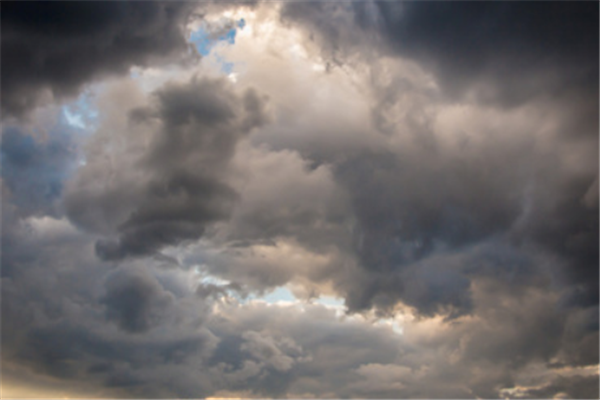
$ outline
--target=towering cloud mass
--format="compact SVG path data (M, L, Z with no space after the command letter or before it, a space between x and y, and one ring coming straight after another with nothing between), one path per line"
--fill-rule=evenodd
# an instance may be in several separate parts
M160 2L7 3L2 14L2 315L2 372L8 397L88 396L117 398L283 397L442 398L598 398L599 231L598 196L598 3L512 3L360 2L202 3Z
M199 238L209 223L225 218L229 215L237 194L225 181L228 163L239 139L265 120L263 101L254 90L249 89L239 96L232 92L225 81L193 78L190 82L182 84L170 84L153 94L153 104L131 109L122 120L122 126L115 126L113 121L101 128L92 147L89 161L80 171L69 188L65 201L70 219L85 228L107 234L116 233L119 238L97 241L96 250L101 259L120 259L130 255L148 255L157 252L162 246L178 244L182 240ZM121 143L120 150L104 144L114 140ZM106 157L112 160L109 168L105 163Z

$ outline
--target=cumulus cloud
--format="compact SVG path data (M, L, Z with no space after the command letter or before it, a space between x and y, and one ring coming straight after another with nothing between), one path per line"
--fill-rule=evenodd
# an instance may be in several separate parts
M5 127L3 135L2 295L2 367L11 389L26 380L50 394L60 385L103 397L534 398L598 398L598 221L597 4L473 4L364 2L351 3L151 4L49 5L33 18L13 4L2 18L7 54L53 28L45 47L36 42L10 57L6 74L12 76L2 108L10 115L25 115L49 89L55 103ZM98 118L84 130L66 122L47 124L47 114L64 113L57 101L91 83ZM208 45L205 58L180 64L188 46L183 35L201 24L210 40L232 30L231 39ZM54 72L75 53L90 54L86 61ZM75 10L84 14L81 23L70 22ZM53 125L43 134L30 127L35 125ZM47 22L59 10L64 22ZM186 26L189 13L200 19Z
M169 84L155 93L152 104L126 110L120 118L123 125L103 127L90 151L89 161L78 173L69 187L66 199L67 212L72 220L90 230L118 237L99 240L96 245L97 254L105 260L117 260L129 256L156 254L163 246L176 245L181 241L199 238L209 224L228 216L237 197L236 193L224 179L229 161L233 154L237 141L265 120L263 99L253 90L249 89L239 96L224 81L193 77L190 82ZM111 147L120 141L125 141L125 147L117 156ZM105 162L105 157L112 159L110 167ZM130 129L132 133L124 135Z
M310 275L309 281L329 280L351 309L392 308L400 300L428 314L442 312L457 315L471 311L470 284L478 265L498 264L496 253L507 252L521 265L539 252L558 255L570 282L590 294L590 299L597 298L594 229L597 212L581 201L596 178L597 137L581 136L566 145L564 136L572 127L573 110L533 98L527 104L514 108L495 107L491 104L449 102L440 81L419 64L404 58L383 57L380 61L368 60L368 67L352 54L341 54L351 70L319 68L323 60L311 43L297 50L283 40L285 27L279 35L257 29L245 35L226 54L234 59L245 56L244 73L237 78L239 84L256 83L272 98L274 121L252 134L251 141L279 153L291 170L296 152L305 160L307 170L301 174L279 168L258 184L249 178L229 228L235 236L247 235L243 245L296 241L308 251L321 252L333 243L343 254L318 273L295 268L292 272L277 265L262 268L261 279L267 287ZM356 11L349 5L292 3L281 6L284 18L293 7L303 8L319 27L329 22L318 19L329 10L340 18L330 21L336 27L351 29L345 13ZM470 248L484 243L499 250L480 254L465 267L454 261L454 251L469 252ZM241 149L235 160L251 172L258 167L251 152ZM308 183L308 176L316 177L318 172L327 176L318 193L331 193L328 198L317 196ZM280 57L256 56L253 49L263 45L288 55L288 63ZM213 272L232 280L228 262L216 262ZM285 91L272 82L275 74L287 77ZM284 174L297 183L289 189L277 177ZM577 256L565 249L567 241L581 246ZM498 276L514 277L514 270L498 269ZM236 270L255 270L250 260ZM276 204L275 200L287 193L294 196ZM317 89L307 90L305 83L318 82ZM262 204L268 212L268 220L255 204ZM260 186L261 202L251 200ZM292 207L305 196L314 199ZM306 65L304 72L297 72L297 65ZM548 117L548 109L556 111L553 117ZM294 104L294 113L289 113L289 104ZM557 211L564 207L569 214Z

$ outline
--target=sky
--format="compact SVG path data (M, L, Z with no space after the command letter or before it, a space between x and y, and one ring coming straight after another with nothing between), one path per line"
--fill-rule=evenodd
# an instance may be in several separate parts
M1 2L2 209L1 251L1 398L599 398L599 114L599 6L597 2L498 2L260 1L228 2L82 2Z

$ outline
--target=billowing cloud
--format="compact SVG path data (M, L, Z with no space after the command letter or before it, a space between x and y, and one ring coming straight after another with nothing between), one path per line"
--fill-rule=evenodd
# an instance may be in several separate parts
M2 109L5 116L10 115L21 116L40 102L74 95L87 82L110 74L127 73L130 66L145 65L152 61L166 60L170 57L180 57L190 51L185 39L184 23L191 10L190 4L183 2L78 2L67 7L63 4L52 2L32 2L28 3L11 2L4 4L2 16Z
M161 323L161 317L167 312L173 296L162 289L157 281L141 274L124 273L111 276L106 285L106 295L101 301L106 307L106 318L113 321L122 329L129 332L143 332Z
M13 5L2 18L11 81L2 106L9 116L29 115L27 120L12 120L2 132L2 367L8 394L153 398L251 397L272 398L598 398L598 5L590 3L522 4L395 3L366 1L353 3L285 3L169 4L51 5L33 19ZM85 96L69 106L58 102L86 87ZM202 57L181 62L192 45L202 47ZM86 61L61 68L75 53L90 54ZM33 45L13 56L17 45L31 41ZM38 43L42 30L48 36L45 47ZM71 22L76 10L86 18ZM65 20L49 21L56 12Z
M291 2L285 5L282 15L285 20L301 24L323 43L323 47L333 62L344 63L346 57L356 52L372 56L375 51L364 45L377 43L380 52L414 59L436 74L447 95L452 99L463 99L470 96L475 100L514 107L544 94L548 97L567 96L570 101L576 101L589 117L599 107L596 94L598 61L594 54L598 47L598 36L591 33L598 27L598 4L584 3L572 6L565 3L520 5L514 4L473 3L458 7L451 3L423 4L416 2L397 2L373 1L340 4Z
M90 230L106 234L116 234L119 238L98 240L96 247L98 255L105 260L120 259L128 256L155 254L164 246L175 245L184 240L200 238L208 224L227 217L236 199L236 193L224 180L228 164L238 140L265 120L263 99L253 90L249 89L238 97L224 80L193 79L185 84L170 84L154 94L153 104L130 109L120 116L123 126L105 126L105 134L99 133L86 165L81 168L68 190L66 204L70 218ZM105 140L122 140L117 136L128 130L138 133L129 135L116 158L112 148L104 145ZM111 167L106 169L105 157L112 157ZM113 179L116 171L128 172L118 174L117 181Z

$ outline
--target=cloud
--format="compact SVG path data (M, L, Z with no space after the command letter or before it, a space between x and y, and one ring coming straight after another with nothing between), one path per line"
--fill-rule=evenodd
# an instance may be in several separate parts
M48 139L38 138L31 134L10 126L5 128L2 133L1 157L3 181L6 186L5 199L19 205L20 214L25 217L34 214L42 215L49 213L58 214L55 204L62 194L63 182L75 167L76 156L75 142L67 132L62 131L61 126L56 126Z
M577 376L567 377L559 376L550 383L545 385L531 387L515 388L517 390L505 392L509 398L551 398L555 399L576 398L593 398L598 397L598 381L597 377L591 376Z
M84 238L67 222L31 220L35 235L22 236L19 245L35 250L36 260L21 260L17 273L2 281L3 354L3 366L28 365L36 380L48 375L68 386L74 380L88 384L88 390L120 396L169 397L209 396L224 391L246 391L254 396L342 397L354 394L371 397L498 397L502 387L549 385L542 395L532 391L530 396L550 397L563 391L575 396L574 387L551 385L573 362L573 346L590 349L582 337L597 341L597 331L586 326L587 313L575 318L556 306L559 295L548 288L497 280L493 272L509 266L490 265L487 278L479 275L473 285L473 313L450 320L408 313L404 314L400 335L387 326L374 324L368 315L344 315L321 305L300 304L272 305L259 301L241 303L226 294L218 299L195 294L201 278L192 271L166 269L150 258L124 260L117 269L108 269L95 258L92 235ZM597 374L584 374L587 387L597 380ZM58 233L51 240L45 232L51 229ZM594 366L594 356L582 363ZM532 375L532 364L540 371ZM75 255L65 260L63 253ZM571 375L583 375L578 369Z
M315 282L326 283L344 298L352 311L376 306L388 310L401 301L428 315L444 313L456 316L471 311L470 282L487 267L479 269L477 265L507 265L517 259L515 268L496 268L498 279L515 279L515 271L542 253L557 255L561 260L560 272L573 276L567 285L586 285L592 300L595 292L593 239L597 234L591 229L598 217L594 208L585 208L582 199L596 179L597 139L580 135L565 146L565 134L573 129L572 119L578 108L531 98L519 107L506 108L467 99L460 103L449 102L438 78L417 62L389 56L374 60L343 53L344 68L328 70L314 69L322 61L307 33L286 43L284 38L300 34L283 28L275 38L268 32L246 38L253 26L250 19L248 30L227 53L232 58L246 56L245 72L238 77L238 84L256 83L269 95L275 119L251 134L251 144L265 147L260 153L262 163L255 162L253 153L241 147L234 160L251 176L270 176L269 180L249 178L242 186L241 200L229 224L219 228L219 234L237 236L246 247L270 244L280 248L291 242L307 251L321 254L334 245L339 253L316 268L282 268L278 262L261 262L260 280L265 286L301 281L309 291L325 289ZM353 22L345 19L353 7L346 5L296 3L282 6L283 17L294 7L306 9L311 22L349 29ZM222 253L227 262L210 257L208 268L227 279L243 280L246 272L258 271L250 251L236 249L247 261L232 261L227 250ZM252 49L263 45L289 57L255 56ZM562 250L568 241L582 245L577 256ZM273 83L274 75L286 77L285 89ZM295 168L298 155L303 159L305 172ZM303 42L302 50L291 51L293 41ZM526 284L535 284L529 277L537 270L530 266ZM319 20L330 11L339 19ZM469 253L479 246L497 250ZM266 170L276 160L286 166ZM505 252L510 261L500 261L499 253ZM458 262L455 253L470 254ZM346 51L353 45L342 42Z
M413 59L436 75L446 94L451 99L471 97L478 101L513 107L544 95L565 98L569 101L587 99L579 105L589 118L597 111L598 104L594 89L598 83L598 60L594 55L598 47L598 38L588 33L598 28L597 5L584 3L574 6L558 3L547 7L540 4L509 4L475 3L461 6L449 3L395 3L375 1L347 4L307 3L289 3L281 10L284 20L300 24L315 35L315 39L321 41L323 49L334 62L342 65L349 56L358 53L373 57L379 52ZM593 129L586 132L593 135Z
M172 295L162 289L157 281L143 274L132 272L111 275L106 284L106 295L100 300L106 307L106 315L108 320L113 320L123 330L134 333L145 331L160 324L163 316L168 310L169 305L173 300Z
M208 225L229 216L238 195L226 180L228 166L237 142L251 130L265 121L264 101L252 88L239 95L222 80L211 80L204 78L194 78L189 82L168 84L154 94L151 104L131 108L120 115L122 123L116 133L110 125L101 129L87 164L81 168L70 184L66 197L66 206L69 217L83 228L118 237L99 240L96 245L97 255L106 260L118 260L126 257L155 254L164 247L202 236ZM117 143L123 140L128 141L121 154L116 156L105 143ZM104 216L98 211L110 205ZM113 161L107 165L103 153ZM128 131L126 139L118 135ZM111 178L119 170L117 180Z
M438 143L428 146L406 140L396 154L384 153L367 154L347 160L333 167L335 180L348 192L356 222L353 247L363 267L373 273L373 277L396 296L404 296L401 282L426 280L433 284L433 276L439 275L441 286L456 293L440 302L448 304L463 304L468 311L468 301L458 300L469 288L463 277L447 270L452 269L451 254L455 251L468 252L469 247L493 237L503 237L509 242L526 240L534 242L548 252L559 254L565 261L565 269L576 283L595 282L597 257L595 240L597 233L587 221L598 221L598 214L579 205L579 199L585 191L583 183L594 178L588 171L587 178L581 178L582 186L567 189L564 185L577 179L557 173L552 177L545 177L555 161L543 154L537 155L533 145L524 140L512 138L501 139L490 132L490 137L463 149L454 150ZM357 307L370 307L374 297L383 291L363 284L350 291L358 301ZM435 302L435 292L444 297L445 290L431 287L432 293L423 293L423 301ZM421 271L395 281L397 274L403 275L403 270L417 268ZM541 178L547 183L532 193L531 187ZM577 255L567 250L569 242L578 247ZM585 289L597 294L596 283ZM427 266L438 257L437 268ZM441 137L441 131L432 131L432 137ZM570 213L559 213L560 206L568 209ZM424 312L429 306L421 304ZM409 286L415 290L418 284Z
M139 2L105 3L93 2L71 3L48 3L44 2L25 4L15 2L5 5L2 15L2 83L2 109L5 116L22 116L38 104L53 98L60 99L77 94L83 85L93 80L113 74L125 74L131 66L144 66L157 61L173 61L175 57L184 57L189 50L182 25L192 10L191 3L154 2L148 3Z
M243 333L242 338L246 341L240 346L240 350L244 351L250 354L261 362L272 367L276 370L281 371L286 371L290 369L295 362L293 358L283 352L280 347L283 346L294 352L301 352L301 349L292 341L288 340L278 345L272 337L261 335L259 332L251 331Z
M587 79L596 62L587 54L596 39L582 36L590 30L586 4L565 5L472 4L464 5L362 2L201 5L202 21L246 21L231 44L215 46L210 53L232 67L224 72L202 60L193 65L166 66L160 62L179 62L184 47L124 55L111 65L140 66L132 76L113 77L90 89L98 112L86 129L46 122L63 112L56 104L36 110L29 122L16 122L5 129L2 147L3 190L11 196L2 206L2 364L11 388L23 381L54 394L58 386L105 397L440 398L595 397L598 385L598 195L597 76ZM126 26L112 20L56 28L67 52L87 37L105 37L122 29L143 42L166 29L183 32L188 5L125 5L111 16L150 10ZM97 67L66 83L51 83L57 97L119 71L99 61ZM324 295L344 302L336 307L319 303ZM582 24L575 26L556 16L564 11ZM54 126L45 138L33 125ZM156 22L139 31L148 18ZM288 301L274 302L284 292Z

